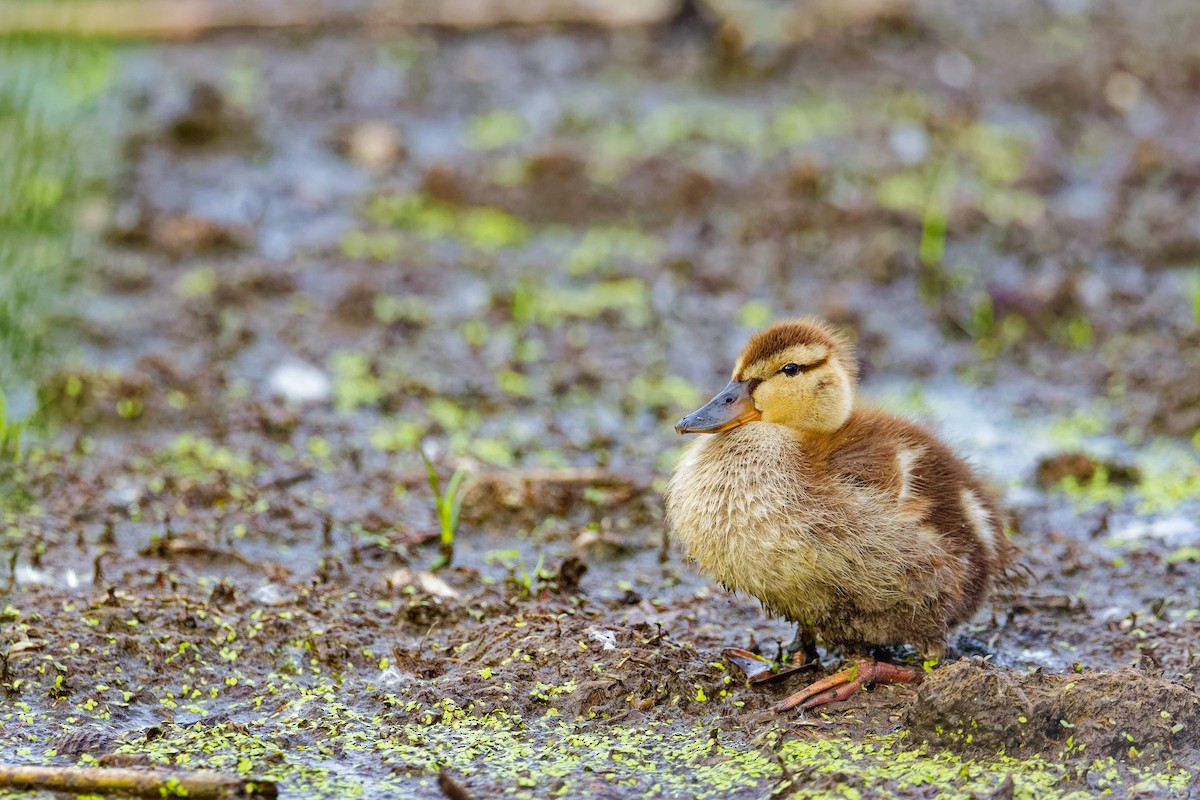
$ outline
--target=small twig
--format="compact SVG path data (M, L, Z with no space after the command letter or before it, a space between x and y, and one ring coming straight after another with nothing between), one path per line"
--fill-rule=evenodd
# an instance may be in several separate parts
M444 795L450 800L472 800L471 795L463 785L450 776L448 772L443 769L438 773L438 785Z
M472 661L476 660L491 651L492 647L512 635L514 629L505 628L489 639L482 642L476 649L476 654L469 659Z
M184 796L197 800L209 798L277 798L277 789L273 782L239 777L217 773L191 772L147 771L122 768L115 769L11 765L0 765L0 787L21 790L40 790L71 793L112 794L149 798Z
M328 549L333 546L333 519L329 514L325 514L322 523L322 544L324 548Z
M93 580L93 585L98 587L104 585L104 578L102 570L102 561L109 553L108 547L100 546L93 562L94 571Z
M165 557L183 556L188 557L206 557L214 559L223 558L228 559L251 569L260 570L268 569L263 563L255 561L234 550L229 550L211 546L207 544L172 538L166 542L161 555Z
M319 29L332 26L391 27L429 26L466 29L512 24L582 23L611 28L661 23L677 13L678 0L610 0L602 3L582 0L409 0L372 3L351 11L336 3L282 3L257 0L224 3L219 0L99 0L83 3L32 3L27 0L0 0L0 33L71 34L123 38L190 39L218 29L283 28Z
M311 480L316 474L314 470L303 470L303 471L282 475L258 485L260 490L282 490L290 488L298 484Z
M417 645L417 653L420 654L423 649L427 639L432 632L437 626L438 622L432 623Z

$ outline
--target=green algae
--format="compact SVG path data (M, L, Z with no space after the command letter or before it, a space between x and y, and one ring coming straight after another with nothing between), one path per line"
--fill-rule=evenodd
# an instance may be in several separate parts
M488 206L461 207L419 194L402 195L379 195L366 202L364 212L369 221L384 230L351 229L341 239L341 251L349 258L379 261L392 261L399 257L407 240L401 234L425 242L444 240L456 241L483 254L522 246L529 236L528 226L521 219L499 208Z
M1077 509L1084 511L1099 505L1114 507L1122 504L1128 495L1128 487L1123 484L1110 482L1108 469L1102 464L1098 464L1091 478L1085 479L1070 474L1060 480L1055 489L1070 499Z
M565 265L568 273L576 277L598 273L611 274L616 264L627 263L644 266L656 263L663 257L664 247L662 239L634 227L615 225L599 225L586 229L582 237L569 253Z
M1164 440L1138 452L1135 461L1138 477L1131 487L1127 481L1113 481L1106 466L1102 463L1097 464L1093 475L1085 480L1073 475L1063 477L1054 489L1068 498L1080 511L1101 506L1114 508L1131 505L1139 516L1150 517L1172 513L1185 506L1200 501L1200 469L1196 465L1196 457L1192 448Z
M1137 510L1139 514L1148 515L1173 511L1186 503L1200 501L1200 462L1197 458L1198 447L1177 447L1169 446L1156 448L1152 445L1143 455L1142 476L1136 487L1138 498Z
M365 206L365 216L375 224L405 231L425 240L448 239L459 240L481 251L490 252L522 245L529 236L528 228L522 220L504 210L490 206L460 207L418 194L405 195L382 195L372 198ZM343 242L343 251L355 258L365 254L358 245L360 238L367 235L353 230Z
M466 139L468 146L473 149L486 151L504 149L521 141L528 134L527 125L523 117L513 111L505 109L500 109L471 118L467 125Z
M876 186L876 199L881 207L922 217L928 222L931 207L939 209L943 221L951 210L977 209L996 225L1020 224L1031 227L1044 216L1044 201L1036 194L1013 186L1021 177L1030 158L1030 146L1023 132L981 122L973 122L934 141L931 146L935 157L924 164L899 170L879 180Z
M372 362L365 352L354 350L342 350L331 355L329 361L329 369L332 376L332 387L336 408L342 412L351 412L361 407L375 405L384 397L386 390L374 372Z
M221 475L242 479L251 478L256 472L255 462L227 447L219 445L209 439L190 433L183 433L178 436L166 447L159 451L156 460L172 476L200 481L210 481Z
M447 701L426 708L389 694L373 714L351 709L335 699L336 685L319 684L298 691L275 712L244 714L231 710L238 722L160 723L152 740L122 743L115 752L143 755L158 763L189 769L206 768L272 779L286 791L317 797L342 797L381 792L408 792L433 789L438 771L445 769L473 784L512 797L583 796L603 786L624 787L650 796L729 797L784 793L792 797L921 796L932 788L948 800L992 793L1011 777L1015 797L1066 800L1095 796L1085 780L1104 792L1182 792L1193 773L1178 767L1129 769L1111 759L1067 762L1033 758L966 759L948 752L906 746L902 733L863 738L843 733L778 742L780 731L769 731L767 747L738 735L727 735L703 720L691 725L652 721L643 725L597 724L590 720L567 720L551 706L542 717L528 718L501 710L478 716Z
M1085 479L1072 475L1065 476L1053 487L1054 491L1069 499L1078 509L1085 510L1099 506L1118 507L1131 506L1138 515L1148 517L1172 513L1189 504L1200 501L1200 470L1197 466L1197 445L1168 437L1155 437L1142 441L1130 457L1137 480L1114 480L1100 453L1111 451L1114 447L1110 407L1106 402L1096 401L1088 406L1034 428L1034 435L1049 440L1062 452L1095 453L1096 467L1093 475Z
M1066 762L1038 757L1018 759L1002 755L986 760L962 758L950 752L904 746L904 734L886 734L869 741L828 739L812 741L797 740L786 743L780 751L784 765L803 770L807 776L835 775L846 791L887 789L893 796L916 795L931 787L938 788L938 797L953 800L970 798L993 793L1011 777L1014 787L1014 797L1070 799L1095 796L1091 789L1078 783L1081 776L1095 770L1104 776L1100 782L1109 791L1152 790L1178 792L1185 787L1192 773L1180 768L1168 767L1132 771L1124 775L1112 758L1089 762ZM805 791L802 783L797 782L794 797L829 796L824 789Z
M1071 413L1052 420L1048 426L1047 435L1056 447L1063 449L1078 449L1095 438L1112 431L1111 416L1111 409L1105 401L1095 400Z
M670 153L673 158L686 160L689 154L712 147L770 158L809 144L819 138L845 135L861 125L847 104L821 97L812 97L773 108L740 108L727 102L706 98L686 98L658 104L653 111L635 120L613 121L600 126L591 134L594 158L589 167L590 176L600 183L615 180L639 159Z
M330 631L313 616L292 609L225 613L209 605L166 599L150 606L68 608L89 623L77 640L57 642L52 650L28 653L15 668L23 677L0 716L0 747L26 760L68 760L93 735L102 751L134 756L172 767L215 770L275 780L284 792L319 798L436 793L436 774L447 769L478 793L523 798L593 795L616 789L652 796L704 798L786 796L811 798L882 796L966 798L990 794L1011 778L1016 798L1088 798L1097 790L1117 794L1182 792L1193 774L1176 764L1105 759L994 756L969 758L927 745L913 746L904 731L877 733L822 724L791 730L791 722L742 722L724 713L742 705L717 684L694 684L709 712L685 723L671 714L624 720L593 714L572 717L564 709L586 688L575 678L513 682L515 667L561 657L561 649L514 649L508 657L472 671L482 680L467 696L492 683L510 696L528 695L524 704L429 699L459 681L446 676L425 680L396 668L367 646L356 652L326 646ZM152 649L123 664L121 628L154 629ZM36 710L21 698L45 692L74 707L70 716ZM48 620L10 606L4 618L33 633ZM265 671L245 652L266 647L276 651L275 669ZM180 617L175 606L195 620L174 632L160 620ZM147 683L146 668L171 676ZM510 626L524 631L529 623L517 617ZM74 758L87 765L96 759L86 752Z
M572 319L593 319L607 312L619 314L629 326L638 328L647 326L653 318L649 287L644 280L626 279L596 281L579 287L547 286L530 282L524 283L514 295L512 303L513 321L519 325L530 324L555 326Z

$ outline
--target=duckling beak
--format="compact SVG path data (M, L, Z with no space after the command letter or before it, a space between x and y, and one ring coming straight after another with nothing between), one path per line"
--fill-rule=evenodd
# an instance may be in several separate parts
M700 433L719 433L761 418L760 412L755 408L751 394L749 381L731 381L726 387L704 406L680 420L674 427L678 434Z

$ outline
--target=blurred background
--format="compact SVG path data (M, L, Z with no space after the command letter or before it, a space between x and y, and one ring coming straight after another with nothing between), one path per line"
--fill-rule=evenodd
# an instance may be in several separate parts
M692 644L702 672L722 645L787 637L786 627L692 574L663 532L660 492L683 443L671 426L722 386L746 337L777 318L817 313L843 326L858 344L865 399L933 424L996 483L1045 601L1006 606L979 630L1011 666L1146 665L1190 680L1200 596L1200 41L1200 17L1191 1L1019 0L1012 2L698 0L694 2L255 0L4 1L0 6L0 474L7 530L0 545L10 606L0 630L82 675L72 702L81 704L112 639L73 662L62 648L91 634L64 610L119 596L118 605L158 608L169 594L223 604L231 630L286 613L266 662L210 665L207 679L262 686L294 650L368 682L406 656L403 685L466 702L431 676L458 674L438 660L492 616L594 607L610 625L659 624ZM159 710L153 658L127 666L151 687L132 701L95 693L110 731L141 731ZM196 700L199 711L250 720L255 689ZM440 756L487 792L514 786L520 775ZM717 713L694 696L705 679L680 678L687 725ZM335 647L303 639L336 618L359 620ZM69 726L61 710L43 710L37 752ZM426 764L398 784L437 796ZM270 768L291 782L319 767L303 759ZM25 690L44 700L51 677L25 670ZM643 777L617 770L634 797L651 790ZM184 712L170 746L191 753ZM224 754L246 752L232 732Z

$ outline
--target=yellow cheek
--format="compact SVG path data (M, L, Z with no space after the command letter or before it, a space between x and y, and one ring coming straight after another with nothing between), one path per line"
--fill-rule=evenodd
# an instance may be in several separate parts
M755 393L755 404L762 415L764 421L773 422L789 422L794 423L804 420L808 414L811 406L811 387L798 381L791 385L781 385L781 380L795 380L777 378L760 386Z

